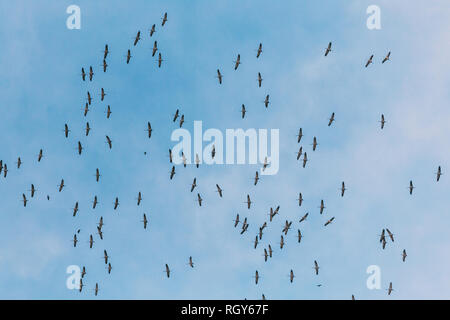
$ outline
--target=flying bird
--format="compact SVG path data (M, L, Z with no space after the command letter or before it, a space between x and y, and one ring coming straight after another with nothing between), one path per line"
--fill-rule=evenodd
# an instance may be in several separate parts
M223 191L218 184L216 184L217 190L218 193L221 198L223 194Z
M315 274L318 275L319 271L319 266L316 260L315 259L314 264Z
M320 214L322 214L324 210L324 208L327 208L324 206L324 202L322 199L321 202L319 209L320 207Z
M258 49L257 48L257 53L256 57L259 58L260 54L261 56L262 50L262 43L260 43Z
M369 59L366 63L365 66L366 68L371 64L373 59L373 55L371 55Z
M59 187L59 191L60 193L65 185L64 184L64 179L62 179L60 184Z
M236 228L240 221L239 220L239 215L238 213L235 219L236 220L232 220L235 222L234 227Z
M436 173L436 179L437 183L439 181L442 174L441 170L441 166L438 166L438 169Z
M299 130L299 132L297 136L298 140L297 138L297 143L301 143L300 142L303 136L302 129L301 127Z
M43 151L44 150L40 149L38 157L38 162L40 162L43 156ZM6 167L6 164L5 165Z
M386 56L382 61L383 65L386 61L390 60L390 55L391 53L390 50Z
M409 190L410 195L412 195L413 190L415 187L413 185L412 179L411 181L410 179Z
M290 279L291 284L292 283L294 279L295 275L294 277L294 273L292 269L291 268L289 277Z
M161 64L163 60L161 54L162 53L159 53L158 62L158 66L160 69L161 65Z
M78 154L81 155L83 149L80 140L78 143Z
M26 194L22 194L22 199L24 207L26 207L26 205L28 201L25 195Z
M238 70L237 69L241 62L240 61L240 53L239 55L238 53L237 58L235 62L234 60L235 64L234 70Z
M108 137L110 136L106 135L107 142L110 149L112 149L112 140Z
M393 291L394 291L392 287L392 282L390 282L388 290L388 294L389 296L392 292Z
M242 119L244 119L246 111L245 106L246 105L242 104L241 112L242 116Z
M94 197L93 205L93 209L95 209L97 204L98 204L98 200L96 194Z
M90 67L89 76L89 80L92 81L94 73L91 65Z
M324 225L325 226L327 226L332 223L335 218L336 217L333 217L327 221Z
M197 199L200 207L201 207L203 199L201 197L199 193L197 195Z
M250 209L251 205L252 201L251 203L250 197L251 196L247 195L247 201L246 201L248 209Z
M179 127L181 128L184 122L184 114L182 114L180 118Z
M170 174L170 178L172 181L172 179L175 174L175 166L173 166Z
M84 68L82 66L81 71L82 80L85 81L86 75Z
M325 52L325 56L326 56L330 53L329 52L333 51L331 49L332 45L332 41L331 43L330 41L327 47Z
M139 190L137 200L137 205L139 206L141 202L142 198L141 192Z
M303 201L303 197L301 191L299 194L299 198L297 199L299 204L299 206L301 206Z
M191 190L189 191L193 192L193 191L197 185L196 183L196 179L194 176L194 179L191 185Z
M165 265L165 269L167 269L165 271L168 279L170 276L170 270L168 265L166 263Z
M402 253L402 260L404 263L407 256L406 251L406 250L404 249Z
M143 215L143 220L142 221L144 225L144 229L148 228L147 227L147 225L148 221L145 212Z
M265 107L268 108L269 102L269 95L266 95L266 97L264 103Z
M148 133L148 138L151 138L152 130L152 128L150 122L148 122L147 126L147 130L146 130Z
M166 12L163 17L162 24L163 27L168 20L167 19L167 12Z
M387 232L392 242L394 242L394 235L390 230L386 228L386 232Z
M108 105L107 108L107 113L106 111L107 119L109 119L112 112L111 111L110 105Z
M150 37L152 37L155 32L155 26L156 28L155 24L153 24L150 31Z
M345 192L345 190L348 190L345 188L345 184L343 180L341 187L340 191L341 189L341 197L343 197Z
M179 115L179 109L177 109L174 115L173 122L177 122L176 121Z
M219 69L217 69L217 77L219 81L219 84L222 84L222 77L223 77Z
M129 64L130 60L130 59L132 56L131 57L131 53L130 49L128 49L126 59L126 63Z
M100 175L99 170L97 167L95 176L96 178L96 182L100 181L99 180Z
M329 119L328 126L332 126L331 125L335 120L335 114L334 111Z
M106 59L107 56L109 52L108 44L105 44L104 54L104 58L102 59Z
M383 129L386 122L385 119L384 114L382 114L381 117L381 121L379 121L381 124L381 129Z
M191 268L194 268L194 265L193 260L191 255L189 258L189 262L188 263Z
M76 202L74 207L73 210L73 217L75 217L79 209L78 209L79 207L78 202Z
M304 154L303 163L303 167L304 169L308 160L306 151Z
M136 46L138 42L141 38L140 37L140 31L138 31L134 41L134 46Z
M115 199L114 206L114 210L116 210L119 205L119 201L117 196Z
M306 213L299 221L299 223L300 223L306 220L309 214L310 213Z
M158 49L157 46L157 41L154 41L154 44L152 50L152 56L153 58L155 54Z
M258 171L256 171L254 181L254 185L256 186L259 180L259 176Z

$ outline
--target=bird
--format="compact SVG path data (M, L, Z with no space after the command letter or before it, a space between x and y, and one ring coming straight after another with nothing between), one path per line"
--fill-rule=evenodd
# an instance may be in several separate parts
M218 193L221 198L223 194L223 191L218 184L216 184L217 190Z
M324 202L322 199L321 202L319 209L320 207L320 213L321 215L326 207L324 206Z
M26 194L22 194L23 207L24 206L25 208L28 201L25 195Z
M94 236L90 235L89 246L91 248L93 247L94 239L93 241L93 237Z
M305 151L303 161L303 167L304 169L308 160L307 158L307 154Z
M268 108L269 102L269 95L266 95L266 97L264 103L265 107Z
M319 266L316 260L314 260L314 264L315 274L318 275L319 271Z
M60 193L65 185L64 184L64 179L62 179L60 184L59 187L59 191Z
M152 37L155 32L155 26L156 28L155 24L153 24L150 30L150 37Z
M381 115L381 120L379 121L381 124L381 129L383 129L386 122L385 119L384 114Z
M251 205L252 201L251 203L250 197L247 193L247 201L246 201L248 209L250 209Z
M160 69L163 60L162 57L161 53L159 53L158 62L158 66Z
M64 129L65 137L68 138L69 131L70 131L68 126L66 123Z
M119 201L117 196L115 199L114 206L114 210L116 210L119 205Z
M259 176L258 171L255 172L254 185L256 186L259 180Z
M283 249L284 245L284 239L283 235L281 235L280 244L280 249Z
M98 204L98 200L96 194L94 197L93 205L93 209L95 209L97 204Z
M179 115L179 109L177 109L174 115L173 122L177 122L176 121Z
M365 66L366 68L371 64L373 59L373 55L372 54L366 63Z
M382 61L383 65L386 61L390 60L390 55L391 53L390 50L386 56Z
M165 271L168 279L169 277L170 279L170 270L168 264L165 264Z
M238 53L237 58L235 62L234 60L235 64L234 70L238 70L237 69L241 62L240 61L240 53L239 55Z
M95 296L99 295L98 294L99 289L98 284L97 282L95 286L95 289L94 293L95 291Z
M331 117L329 119L328 126L332 126L331 125L335 120L335 114L334 111L331 115Z
M298 201L299 206L301 206L303 201L303 197L301 191L299 194L299 198L297 199Z
M262 50L262 43L260 43L258 49L257 48L257 53L256 58L259 58L260 54L261 56Z
M258 80L257 78L258 82L258 86L261 87L262 81L263 80L261 76L261 74L262 73L258 72Z
M301 145L297 153L297 159L298 161L303 153L302 147Z
M128 49L126 59L126 63L129 64L130 60L132 56L131 57L131 53L130 49Z
M163 27L168 20L167 19L167 12L166 12L163 17L162 24Z
M313 145L313 151L315 151L318 144L317 142L317 138L315 137L313 137L313 142L312 147Z
M145 212L143 215L143 220L142 220L144 227L145 230L147 227L147 225L148 221Z
M91 129L89 123L90 122L86 122L86 125L85 132L86 135L87 137Z
M181 128L184 122L184 114L182 114L180 118L179 127Z
M199 204L200 208L201 207L203 199L201 197L199 193L197 195L197 200Z
M103 240L103 234L101 228L102 227L97 226L97 231L101 240Z
M292 269L291 268L289 277L290 279L291 284L292 283L294 279L295 275L294 277L294 273Z
M196 164L196 168L199 168L200 160L198 154L196 154L195 162Z
M140 31L138 31L134 41L134 46L136 46L138 42L141 38L140 37Z
M89 80L92 81L94 73L92 67L93 66L90 66L89 75Z
M108 104L106 113L107 115L107 119L109 119L112 112L111 111L110 104L109 106Z
M392 282L390 282L389 287L387 290L388 290L388 294L389 296L392 292L393 291L394 291L392 287Z
M108 65L105 59L103 59L103 71L106 72L107 71L107 67Z
M234 227L236 228L240 221L239 220L239 214L237 214L236 218L232 221L236 222L234 223Z
M89 105L91 105L92 99L92 98L89 91L87 91L87 101Z
M105 96L106 96L106 94L104 88L101 88L101 101L103 101Z
M267 250L268 249L264 248L264 258L265 262L267 262L268 256Z
M141 202L142 198L141 192L139 190L137 200L137 205L139 206Z
M108 263L107 270L108 270L108 274L110 274L112 269L111 263Z
M392 242L394 242L394 235L390 230L386 228L386 232L387 232Z
M402 256L402 260L404 263L407 256L406 251L407 250L403 249Z
M17 167L19 170L22 163L21 159L19 156L16 163L17 165Z
M332 45L332 41L331 43L330 41L327 47L325 52L325 56L326 56L330 53L329 52L333 51L331 49Z
M324 225L325 226L327 226L332 223L335 218L336 217L333 217L327 221Z
M78 241L77 238L77 236L78 235L74 234L73 241L73 245L75 248Z
M112 150L112 140L108 137L110 136L106 135L107 142L110 150L111 148Z
M298 140L297 138L297 143L301 143L300 142L303 136L302 129L301 127L299 130L299 132L297 136Z
M300 229L298 229L298 233L297 237L298 239L298 243L300 243L302 238L302 235Z
M81 71L82 80L85 81L86 75L84 68L82 66Z
M104 250L104 257L103 257L106 265L107 263L108 265L108 259L109 257L106 250Z
M38 162L40 162L43 156L43 151L44 150L40 149L38 157ZM6 167L6 164L5 165Z
M153 58L155 54L158 49L157 46L157 41L154 41L154 44L152 50L152 56Z
M105 44L104 54L104 58L102 59L106 59L109 52L108 44Z
M148 138L151 138L152 130L152 128L150 122L148 122L147 126L147 130L146 130L148 133Z
M86 117L87 114L90 109L89 110L88 103L86 102L84 110L84 116Z
M100 172L99 174L99 170L97 167L95 175L96 179L96 182L99 182Z
M170 178L172 181L172 179L175 174L175 166L173 166L170 174Z
M243 103L241 109L242 119L244 119L246 111L245 105Z
M255 284L258 284L259 276L258 272L256 269L255 276Z
M83 149L80 141L78 141L78 153L80 156L82 152L82 148Z
M345 184L343 180L342 182L341 189L340 188L341 192L341 197L343 197L345 192L345 190L348 190L345 188Z
M383 229L381 234L380 237L379 243L380 241L380 243L384 241L382 240L385 240L385 229Z
M31 193L31 197L35 197L34 196L36 190L34 184L31 184L31 191L30 189Z
M74 207L73 210L73 217L75 217L79 209L79 207L78 202L76 202Z
M437 183L439 181L442 174L441 170L441 166L438 166L438 169L436 173L436 179Z
M191 185L191 190L189 191L193 192L193 191L197 185L196 183L196 179L195 176Z
M86 270L85 266L82 267L81 278L85 278L84 277L86 274Z
M303 216L302 217L299 221L299 223L300 223L306 220L309 214L310 213L307 213Z
M193 260L191 255L189 258L189 262L188 263L191 268L194 268L194 265Z
M414 188L412 180L410 180L409 187L409 192L411 196L413 191L413 190L415 187Z
M217 69L217 77L219 81L219 84L222 84L222 77L223 77L219 69Z

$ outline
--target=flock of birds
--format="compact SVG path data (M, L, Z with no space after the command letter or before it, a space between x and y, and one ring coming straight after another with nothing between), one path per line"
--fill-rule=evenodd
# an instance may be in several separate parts
M233 221L236 229L239 225L241 235L248 231L249 225L249 219L238 214ZM279 245L280 251L285 245L285 238L290 230L294 228L293 221L286 220L281 231ZM383 249L387 246L387 236L393 244L395 235L386 227L381 233L379 240ZM259 228L253 242L253 248L257 249L263 237L264 229L268 228L268 223L264 222ZM302 150L304 146L300 145L296 157L297 161L301 161L302 167L305 168L308 161L307 151ZM82 81L94 81L94 72L91 65L87 71L81 67L81 75ZM273 247L269 243L263 250L263 256L265 263L273 257ZM88 90L83 114L86 118L93 99L91 94ZM103 72L107 72L109 48L106 43L103 53ZM179 119L179 126L182 127L184 120L184 115L177 109L171 119L173 123ZM280 205L269 209L269 224L280 213ZM108 274L112 272L110 257L105 249L103 253L103 258ZM102 228L104 224L103 216L101 216L96 228L99 239L103 241L103 232ZM7 164L0 160L0 172L5 179L9 170ZM83 265L79 287L80 293L85 285L83 281L88 270ZM80 228L72 238L73 247L78 247ZM34 198L37 191L36 186L32 183L29 191L30 198ZM313 260L314 275L319 275L319 261ZM340 196L344 197L347 188L343 180L340 187ZM260 58L263 52L263 47L261 42L257 48L256 59ZM253 202L248 193L244 202L249 210ZM319 214L323 214L326 207L323 198L318 208ZM132 46L136 46L141 39L141 32L138 30ZM144 229L148 226L148 218L144 212L141 222ZM238 69L241 62L241 57L239 53L234 63L234 70ZM27 198L27 193L22 193L22 200L24 208L31 199ZM223 76L221 71L217 68L217 78L220 86L223 82ZM64 135L68 139L70 131L69 126L66 122L63 129ZM109 149L113 148L113 141L109 136L105 135L106 142ZM312 145L312 152L316 151L318 144L318 139L314 135ZM77 144L77 154L82 155L84 147L79 140ZM191 194L197 188L197 178L194 177L190 189ZM216 183L216 191L221 199L224 195L223 189ZM302 142L303 132L301 127L297 135L297 145ZM89 248L93 248L95 242L94 235L89 234ZM149 121L146 129L148 138L152 138L152 128ZM75 218L79 210L79 205L77 201L73 208L72 214ZM169 179L172 180L175 176L176 172L174 164L170 170ZM257 185L260 179L258 171L256 171L253 181L253 186ZM332 51L331 41L326 48L324 56L327 57ZM262 86L263 76L258 72L257 76L258 88ZM171 275L171 269L166 263L164 271L168 279ZM157 40L153 43L152 56L154 57L158 50ZM260 273L256 270L253 278L256 285L259 283ZM149 32L149 37L152 38L156 30L157 25L153 24ZM142 194L139 190L136 200L137 206L141 206ZM91 129L89 122L86 122L84 135L88 136ZM65 186L63 178L57 187L58 192L62 192ZM334 216L325 221L324 228L335 222ZM302 233L298 227L296 237L299 244L302 240ZM158 52L157 64L160 69L163 60L160 52ZM118 209L120 198L116 197L113 204L113 210ZM298 221L299 225L307 220L309 213L307 212ZM129 64L132 56L129 48L126 55L126 64ZM44 153L41 148L36 160L39 162L44 158ZM200 193L197 193L197 202L200 207L203 203L203 199ZM291 269L289 273L289 281L293 283L295 276L294 271ZM329 128L335 120L334 111L329 118L328 124ZM386 121L382 113L380 123L381 130L385 127ZM436 173L436 181L439 181L442 174L440 165ZM98 167L95 173L95 179L98 184L101 175ZM297 201L300 208L303 202L303 196L300 191ZM91 207L95 209L99 201L95 194ZM365 64L366 69L374 61L372 54ZM109 119L112 112L109 104L106 109L106 118ZM105 90L101 87L100 100L104 101L106 94ZM93 289L96 297L99 291L99 284L97 281ZM188 263L189 267L194 268L193 257L189 256ZM403 263L406 261L407 254L404 248L401 255ZM168 21L166 12L162 19L161 28ZM408 189L412 196L414 185L411 179ZM243 119L246 114L245 104L242 104L241 114ZM268 94L264 101L264 105L267 109L270 103ZM19 156L16 163L17 169L21 168L22 160ZM195 166L199 168L200 164L198 155L195 155ZM169 161L172 165L173 151L169 148ZM390 51L381 62L384 63L390 60ZM392 294L393 288L391 281L388 290L388 295ZM187 165L186 157L182 153L183 167ZM215 158L215 147L213 145L210 157ZM266 158L262 168L263 171L269 164ZM263 293L261 298L266 299ZM47 195L47 201L51 196ZM355 299L354 294L351 299Z

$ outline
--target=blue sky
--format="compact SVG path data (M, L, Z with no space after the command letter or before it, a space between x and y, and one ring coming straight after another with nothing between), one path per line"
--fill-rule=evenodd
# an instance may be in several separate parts
M99 299L260 299L262 293L269 299L349 299L353 293L357 299L385 299L389 281L395 286L391 299L448 299L450 287L448 217L449 119L449 71L450 8L447 1L340 1L315 1L139 1L21 1L1 3L0 99L2 108L0 120L0 159L9 166L8 177L0 179L0 298L21 299L91 299L96 281L100 287ZM277 175L263 177L256 187L251 180L259 165L178 167L175 179L169 181L168 149L174 145L169 136L177 126L170 121L177 107L185 116L185 128L192 130L194 120L203 120L203 128L253 128L280 129L280 169ZM84 293L66 289L66 267L70 265L87 266ZM280 205L280 215L270 224L257 250L251 245L260 225L268 219L269 208ZM66 29L66 8L73 3L81 7L81 30ZM373 3L381 7L381 30L366 29L366 8ZM302 127L305 135L302 144L310 159L306 170L295 160L297 128ZM381 267L382 290L368 290L366 269L370 264ZM147 33L153 23L158 26L154 36L164 60L160 70L150 52L154 42ZM105 218L104 241L97 239L92 250L87 243L101 215ZM385 226L394 232L396 239L382 251L377 236ZM249 232L241 236L232 221L237 213L250 220ZM277 245L285 219L294 221L282 252ZM194 176L205 203L200 209L188 188ZM19 199L32 183L39 189L24 209ZM94 82L81 82L81 67L94 66ZM94 95L93 107L85 119L83 112L87 89ZM273 258L265 264L261 249L270 243L275 249ZM108 276L101 256L107 248L114 269ZM101 72L102 50L109 43L108 72ZM220 87L215 79L217 67L224 73L224 83ZM329 41L333 41L333 52L326 58L322 55ZM150 141L145 134L147 120L155 130ZM348 189L344 198L339 196L340 181L345 181ZM77 229L81 229L77 249L70 242ZM131 42L139 29L143 38L135 48ZM245 195L250 194L254 202L251 210L246 210ZM386 116L386 128L381 132L378 122L382 113ZM240 52L242 65L234 72L233 61ZM437 184L434 174L440 164L444 174ZM174 272L168 280L163 273L166 262ZM144 211L149 219L149 228L144 230L141 222ZM417 186L412 197L407 191L409 179ZM318 277L313 274L314 259L322 266ZM295 234L299 227L304 236L301 244L296 243ZM78 200L81 212L73 219L72 208ZM221 200L214 189L217 182L225 191ZM327 207L322 217L317 208L323 198ZM300 191L305 198L303 206L298 208L296 199ZM133 50L130 65L124 64L127 49ZM86 120L93 129L87 138L83 134ZM62 177L67 186L61 194L56 189ZM270 93L271 105L267 110L261 101ZM63 135L64 122L72 129L67 140ZM328 118L335 111L336 123L327 128ZM113 139L113 150L107 149L105 134ZM367 70L363 64L374 53L374 62ZM239 110L244 102L248 112L243 121ZM75 150L79 140L85 149L80 157ZM298 219L309 211L308 221L299 226ZM257 72L264 77L262 88L257 88ZM105 101L99 102L100 87L107 91ZM320 144L314 153L311 149L313 135ZM255 56L260 41L264 51L259 60ZM144 200L138 208L135 198L140 190ZM90 205L96 194L100 203L94 211ZM391 61L382 65L380 61L391 50ZM259 285L254 284L255 269L262 275ZM168 23L160 27L163 12L168 12ZM288 274L292 268L296 275L294 283L289 283ZM113 111L110 119L106 119L105 110L108 103ZM98 184L93 177L98 166L102 175ZM324 229L324 221L335 215L334 223ZM19 155L24 163L18 171L14 164ZM405 264L400 260L403 248L409 253ZM42 147L45 156L39 164L36 157ZM195 269L187 267L188 257L193 256ZM119 210L112 210L116 195L120 201Z

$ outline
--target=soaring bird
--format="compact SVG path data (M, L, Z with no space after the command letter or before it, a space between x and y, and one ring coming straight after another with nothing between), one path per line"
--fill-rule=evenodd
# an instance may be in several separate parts
M260 54L261 56L262 50L262 43L260 43L258 49L257 48L257 53L256 57L259 58Z
M333 51L331 49L332 45L332 41L331 43L330 41L327 47L325 52L325 56L326 56L330 53L329 52Z
M246 111L245 105L243 103L241 109L242 119L244 119Z
M179 109L177 109L174 115L173 122L177 122L176 121L179 115Z
M78 143L78 154L81 155L83 149L80 140Z
M106 94L104 88L101 88L101 101L103 101L105 96L106 96Z
M170 179L172 179L175 174L175 166L173 166L170 173Z
M89 243L89 247L92 248L93 246L94 241L93 238L92 234L91 233Z
M261 76L261 74L262 73L258 72L258 80L257 78L258 82L258 86L261 87L262 81L263 80Z
M234 223L234 227L236 228L240 221L239 220L239 214L237 214L236 218L232 221L236 222Z
M306 213L299 221L299 223L300 223L306 220L309 214L310 213Z
M90 66L89 75L89 80L92 81L94 73L92 67L93 66Z
M254 185L256 186L259 180L259 176L258 171L256 171L254 181Z
M371 64L373 59L373 55L372 54L366 63L365 66L366 68Z
M138 42L141 38L140 37L140 31L138 31L134 41L134 46L136 46Z
M235 62L234 60L235 64L234 70L238 70L237 69L241 62L240 61L240 53L239 55L238 53L237 58Z
M264 104L267 109L269 104L270 103L269 100L269 95L266 95L266 97L264 101Z
M304 169L308 160L306 151L304 154L303 161L303 167Z
M392 242L394 242L394 234L387 228L386 227L386 232L387 232Z
M98 199L96 195L94 196L93 205L93 209L95 209L97 204L98 204Z
M108 270L108 274L110 274L112 269L111 263L108 263L107 270Z
M382 61L383 65L386 61L390 60L390 55L391 53L390 50L386 56Z
M301 206L303 201L303 197L301 191L299 194L299 198L297 199L299 204L299 206Z
M19 170L22 163L21 159L19 156L16 163L17 165L17 167Z
M109 257L106 250L104 250L104 257L103 257L106 265L107 263L108 265L108 259Z
M216 185L217 191L220 197L224 196L223 195L223 191L217 183Z
M284 239L283 235L281 235L280 244L280 249L283 249L284 245Z
M155 32L155 26L156 28L155 24L153 24L150 30L150 37L152 37Z
M85 81L86 75L84 68L82 66L81 71L82 80Z
M110 105L107 106L106 116L107 114L107 119L109 119L112 112L111 111Z
M114 210L116 210L119 205L119 200L117 196L115 199L114 206Z
M325 226L327 226L332 223L335 218L336 217L333 217L327 221L324 225Z
M152 130L152 128L150 122L148 122L146 131L148 132L148 138L151 138Z
M97 228L97 229L100 239L103 240L103 234L101 229L98 225Z
M84 116L86 117L87 114L90 109L89 110L88 103L86 102L84 110Z
M31 191L30 189L31 193L31 197L35 197L34 196L36 190L34 184L31 184Z
M343 180L342 182L341 189L340 188L341 192L341 197L343 197L345 192L345 190L348 190L345 188L345 184Z
M200 208L201 207L203 199L201 197L199 193L197 195L197 200L199 204Z
M329 119L328 126L331 126L332 122L333 123L335 119L335 115L334 111L331 115L331 117Z
M91 105L92 99L92 98L89 91L87 91L87 101L89 105Z
M388 294L389 296L392 292L393 291L394 291L392 286L392 282L390 282L388 290Z
M255 284L258 284L259 276L258 272L256 269L255 275L254 279L255 277Z
M90 122L86 122L85 135L88 136L91 129L89 123Z
M381 120L379 121L381 124L381 129L383 129L386 122L385 119L384 114L381 115Z
M299 144L303 136L302 129L301 127L299 130L299 132L297 136L298 140L297 138L297 141Z
M104 54L104 58L102 59L106 59L109 52L108 44L105 44Z
M77 236L78 235L74 234L73 241L73 245L75 248L78 241L77 238Z
M162 20L162 25L163 27L168 20L167 17L167 12L165 12L165 13Z
M99 180L100 175L99 170L97 167L96 171L96 175L95 173L96 178L96 182L100 181Z
M196 152L195 164L196 162L196 168L199 168L200 161L199 156Z
M144 229L148 228L147 227L147 225L148 221L145 212L143 215L143 220L142 221L144 225Z
M43 156L43 151L44 150L40 149L38 157L38 162L40 162ZM5 165L6 167L6 164Z
M154 41L154 44L152 50L152 56L153 58L155 54L158 49L157 46L157 41Z
M128 49L126 57L126 63L129 64L130 60L132 56L131 57L131 53L130 49Z
M312 145L313 147L313 151L315 151L318 144L317 142L317 138L315 137L313 137L313 141Z
M181 128L184 122L184 114L182 114L180 118L179 127Z
M64 129L65 137L68 138L69 131L70 131L68 126L69 125L65 124Z
M406 250L404 249L402 253L402 260L404 263L407 256L406 251Z
M217 69L217 77L219 81L219 84L222 84L222 77L223 77L219 69Z
M26 205L28 201L25 195L26 194L22 194L22 199L24 207L26 207Z
M316 260L315 259L314 264L315 274L318 275L319 271L319 266Z
M298 239L298 243L300 243L302 238L302 235L300 229L298 229L298 233L297 237Z
M158 66L160 69L163 60L162 57L161 53L159 53L158 62Z
M321 202L319 209L320 207L320 214L322 214L324 210L324 208L327 208L324 206L324 202L322 199Z
M139 206L142 200L142 196L140 190L138 193L137 202L138 207Z
M441 170L441 166L438 166L438 171L437 169L436 176L437 182L439 181L442 174Z
M294 277L294 273L292 269L291 268L289 277L290 279L291 284L292 283L294 279L295 275Z
M251 203L250 197L247 193L247 201L246 201L248 209L250 209L251 205L252 201Z
M59 186L59 191L60 193L65 185L64 184L64 179L62 179Z
M191 255L189 258L189 262L188 263L191 268L194 268L194 265L193 260Z
M110 136L106 135L107 142L110 149L112 149L112 140L108 137Z
M410 195L412 195L413 190L415 187L413 185L412 179L411 181L410 179L409 190Z
M166 270L165 271L168 279L170 276L170 270L168 264L165 264L165 268Z
M107 70L108 65L105 59L103 59L103 71L106 72Z
M196 179L195 176L191 185L191 190L189 191L193 192L193 191L197 185L196 183Z
M76 202L74 207L73 210L73 217L75 217L79 209L79 207L78 202Z
M82 277L83 279L86 274L86 270L85 266L83 266L81 274L81 279Z

